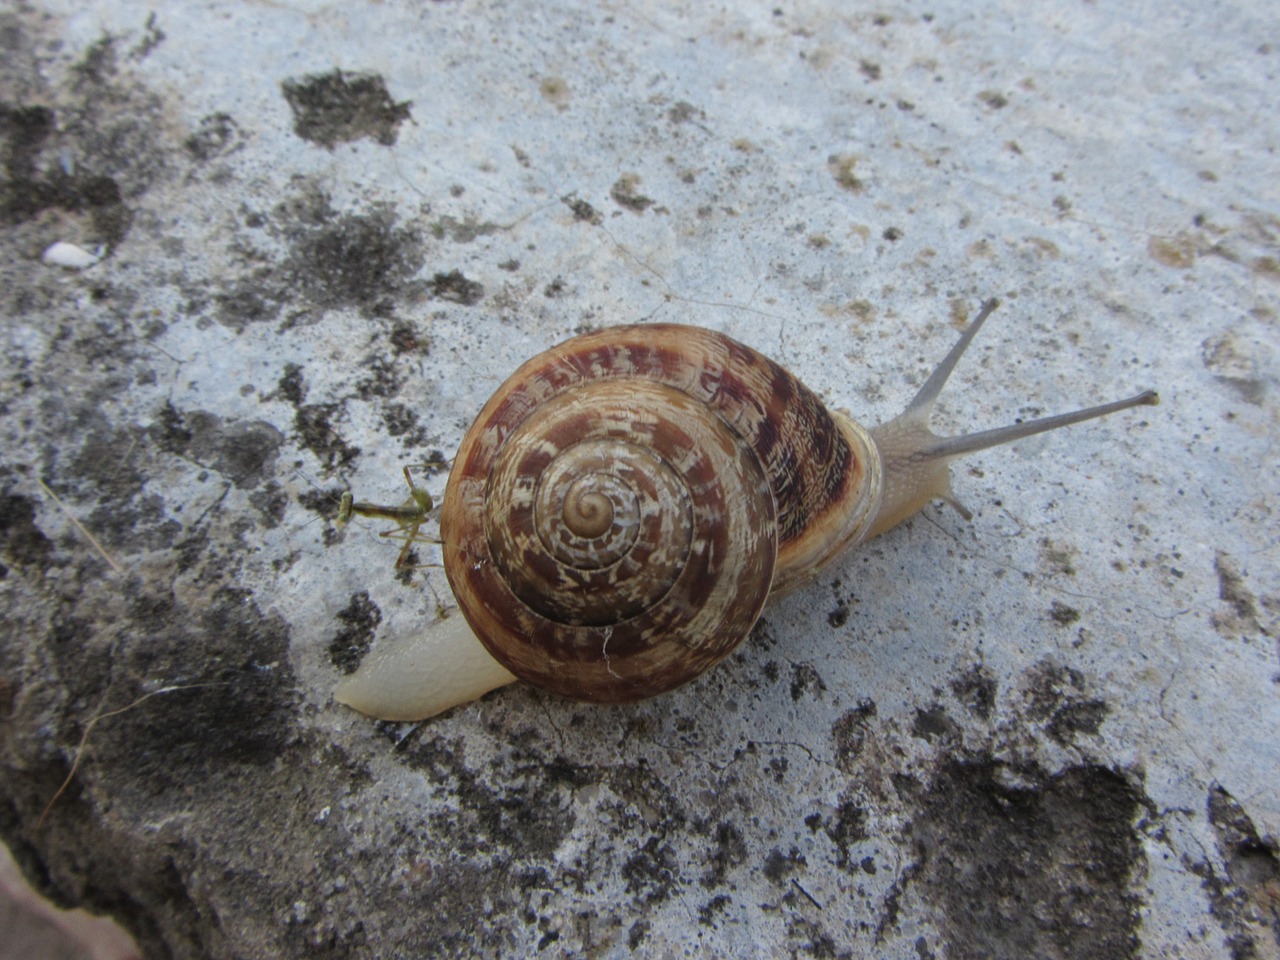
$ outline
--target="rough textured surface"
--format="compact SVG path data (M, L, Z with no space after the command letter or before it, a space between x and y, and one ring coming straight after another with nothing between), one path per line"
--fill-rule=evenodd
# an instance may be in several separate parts
M1280 239L1275 94L1280 71L1280 15L1272 2L1143 7L938 4L839 13L833 4L544 3L210 4L147 16L132 4L49 2L0 12L0 448L0 833L31 882L57 901L113 914L151 957L650 955L853 957L1274 957L1280 954L1280 566L1276 535ZM955 478L973 523L940 506L841 561L823 581L774 605L738 653L686 689L633 707L588 708L515 686L424 725L374 724L331 703L330 688L372 645L394 643L449 600L436 570L397 571L376 524L334 525L339 492L399 503L403 463L447 459L494 385L523 359L580 329L655 318L712 325L766 351L830 401L873 424L896 413L985 295L1006 301L944 395L940 428L982 427L1156 385L1164 405L971 458ZM41 264L40 253L59 240L105 256L82 272Z

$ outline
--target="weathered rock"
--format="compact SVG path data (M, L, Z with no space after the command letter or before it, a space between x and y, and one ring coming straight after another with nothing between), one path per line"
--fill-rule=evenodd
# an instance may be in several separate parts
M389 2L313 9L220 3L143 17L130 4L57 2L0 14L0 433L0 834L33 885L56 901L114 915L152 957L526 956L1265 957L1280 955L1280 677L1276 459L1280 214L1275 201L1274 4L1139 13L1100 7L978 12L963 4L857 13L838 6L528 5ZM714 325L772 354L831 402L873 423L893 415L951 343L955 326L987 295L1006 301L945 396L940 428L995 425L1154 385L1165 405L975 457L958 471L956 490L976 519L934 509L842 561L824 580L777 603L730 661L675 694L627 708L584 707L517 685L423 725L373 723L332 703L331 687L371 649L405 636L449 601L443 576L428 565L399 572L376 523L334 524L341 491L397 503L403 463L434 462L422 481L435 494L462 433L496 383L526 357L580 329L651 318ZM75 271L40 262L54 242L106 254Z

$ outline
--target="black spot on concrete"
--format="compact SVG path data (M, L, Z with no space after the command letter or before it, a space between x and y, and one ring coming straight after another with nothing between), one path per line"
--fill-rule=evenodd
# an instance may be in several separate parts
M562 198L562 202L569 207L576 221L589 223L593 225L599 225L603 220L602 215L588 202L579 198L567 196Z
M611 197L618 205L637 213L641 213L656 202L641 194L638 189L641 177L633 173L622 174L609 191Z
M300 443L329 469L346 467L359 456L360 448L348 444L331 424L331 418L341 409L339 404L312 404L300 406L296 409L294 426Z
M773 848L766 857L762 869L765 876L774 885L781 886L791 874L807 865L807 860L796 846L792 846L788 852L784 853L778 848Z
M385 399L395 396L399 391L404 376L397 364L390 358L382 355L373 355L360 365L366 372L356 384L356 392L361 399L368 400L375 398Z
M117 68L113 38L107 37L92 45L70 74L66 88L58 92L56 109L47 103L0 98L0 223L11 226L39 220L45 211L56 210L80 220L74 238L84 246L106 244L109 249L121 244L132 222L131 202L146 191L166 167L164 104ZM48 55L34 49L19 26L11 25L5 37L6 60L43 62ZM33 78L22 77L24 87Z
M645 919L637 920L629 929L627 941L629 950L636 951L648 937L651 930L651 922Z
M308 301L324 309L354 308L369 316L385 316L390 312L392 300L409 289L412 279L422 266L424 257L420 235L415 231L399 227L391 208L377 207L366 213L337 215L328 209L326 201L318 222L300 220L286 230L291 239L291 253L283 269L285 288L302 293Z
M843 598L837 598L835 607L828 612L827 620L830 626L837 629L845 625L849 618L851 610L849 603Z
M392 328L389 339L393 350L397 356L408 353L423 356L430 355L431 345L431 338L421 333L414 323L406 321L397 321Z
M856 708L845 712L832 726L832 737L836 762L841 771L850 774L856 772L859 758L870 729L870 721L876 716L876 707L874 701L865 699L860 701Z
M740 830L732 822L722 821L717 826L713 835L714 844L708 856L709 866L701 881L704 887L710 888L723 884L730 870L746 862L748 852L745 840Z
M792 674L790 688L790 694L793 702L798 702L802 697L811 692L818 694L826 691L827 687L816 667L812 663L807 663L792 664Z
M1231 605L1240 617L1251 617L1256 615L1256 609L1252 596L1243 587L1243 578L1232 568L1229 560L1224 562L1224 555L1220 554L1215 559L1215 569L1219 582L1219 598Z
M415 279L425 262L421 233L400 226L391 207L377 204L362 212L337 213L323 191L307 186L277 205L269 215L253 214L253 230L263 230L289 250L280 261L264 263L267 255L256 251L260 241L256 238L239 238L231 253L250 268L241 276L229 278L212 297L213 319L239 333L250 325L277 321L288 308L281 332L308 321L315 311L354 309L367 318L390 318L398 300L420 301L430 293L425 282ZM196 293L190 306L193 311L205 310L210 298Z
M381 621L381 612L377 605L371 600L367 591L353 594L347 607L337 613L336 617L342 626L338 633L329 641L328 649L330 662L345 675L354 672L371 646L376 628Z
M911 732L914 737L925 740L931 743L934 739L953 740L960 736L960 727L949 717L942 704L934 703L924 709L917 709Z
M699 922L705 926L714 926L716 914L723 912L732 902L731 898L724 894L719 894L709 900L698 908L698 914Z
M0 183L0 215L6 225L24 223L50 208L87 216L92 241L116 245L124 238L132 216L125 205L120 185L114 177L96 173L90 168L69 174L57 163L46 170L37 161L46 142L54 131L54 112L43 106L9 106L0 104L0 148L3 152L6 176Z
M835 938L823 928L821 924L797 912L788 914L787 923L787 937L795 945L792 956L804 955L819 960L850 960L853 955L852 951L839 949ZM794 888L784 899L791 903L795 902L800 896ZM797 881L793 881L791 886L798 887Z
M626 882L627 891L646 903L658 903L668 899L677 888L678 869L674 852L670 844L663 842L658 836L650 836L643 845L624 861L621 873Z
M276 458L285 437L275 427L264 421L228 421L214 413L201 410L181 411L168 402L148 428L148 434L159 448L217 472L239 489L254 489L274 476Z
M1046 732L1055 742L1065 746L1081 734L1097 735L1102 724L1109 712L1109 708L1105 702L1097 699L1071 699L1054 711L1046 728Z
M447 838L458 857L495 858L506 864L529 861L548 860L574 827L575 819L560 798L574 786L576 773L566 776L567 759L554 775L547 775L546 758L513 742L508 752L492 759L482 775L465 764L461 744L438 737L419 743L407 738L398 744L395 756L410 767L424 771L433 781L456 798L456 803L431 814L432 832Z
M230 115L222 112L218 112L203 117L196 129L184 142L184 146L194 159L203 163L238 150L244 143L238 126Z
M276 390L269 396L284 400L295 406L294 431L300 443L329 468L347 466L359 456L360 448L348 444L332 425L332 419L342 412L342 404L304 404L308 390L302 368L289 362L277 383Z
M837 866L849 873L854 873L863 868L851 858L850 851L851 847L867 839L867 811L853 799L846 797L841 799L834 816L823 822L823 830L837 849Z
M82 425L86 434L71 464L73 474L82 487L82 495L88 497L91 491L101 505L116 507L138 496L145 484L144 455L146 449L145 434L131 424L117 428L96 411L81 410Z
M42 531L36 522L35 503L30 499L20 494L6 493L0 496L0 554L4 559L4 564L0 566L0 579L4 579L8 571L8 566L16 566L36 571L44 571L49 565L53 552L53 543Z
M282 91L294 115L294 132L301 138L329 149L339 143L368 138L386 146L396 143L399 124L410 117L410 102L395 103L392 99L381 76L373 73L355 73L336 70L329 73L282 81Z
M450 239L455 242L464 243L469 243L482 236L492 235L502 228L498 224L488 221L481 222L468 217L460 221L453 217L445 215L430 226L431 234L437 239Z
M421 427L417 412L407 405L399 403L389 403L382 408L382 419L388 434L394 437L403 437L409 446L416 447L428 441L426 431Z
M1028 705L1026 712L1028 719L1045 724L1046 733L1057 743L1066 745L1078 734L1096 734L1109 711L1106 702L1085 696L1084 675L1076 670L1045 660L1037 664L1029 673L1029 683L1026 693Z
M1051 776L1033 767L1015 773L990 758L947 761L934 777L910 830L920 863L914 879L922 899L933 907L952 960L1000 957L1034 957L1049 960L1119 960L1137 956L1141 907L1130 886L1145 864L1134 821L1147 802L1140 785L1124 772L1094 765L1073 766Z
M215 317L220 324L238 332L253 324L271 322L279 316L284 300L282 293L273 286L268 272L260 271L253 277L231 281L226 288L214 295Z
M303 370L300 365L292 363L286 363L284 371L277 383L275 395L294 406L302 405L306 399L307 387Z
M436 273L430 283L430 293L435 298L466 305L474 305L483 297L484 287L479 283L468 279L456 269L447 273Z
M1252 819L1231 794L1220 786L1215 786L1208 795L1207 814L1215 832L1221 871L1207 860L1187 863L1188 868L1200 878L1209 900L1210 910L1222 928L1232 960L1257 960L1272 953L1280 944L1280 849L1275 837L1260 838Z
M136 627L148 642L131 644L125 651L128 669L137 677L165 677L173 687L187 687L149 700L129 715L129 723L105 727L95 751L118 762L127 763L139 782L157 789L191 789L206 777L216 777L227 764L268 767L277 762L294 737L295 683L288 657L289 628L278 616L262 612L248 589L221 588L202 611L186 611L163 599L134 608L139 617Z
M1050 619L1059 626L1067 626L1080 620L1080 612L1074 608L1055 600L1051 604L1049 612Z
M997 690L997 684L990 671L980 665L975 665L951 681L950 686L957 700L976 716L985 721L990 719L994 707Z

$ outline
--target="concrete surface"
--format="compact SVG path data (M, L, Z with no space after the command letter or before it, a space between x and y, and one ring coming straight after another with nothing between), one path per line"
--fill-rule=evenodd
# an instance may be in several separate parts
M40 891L118 917L149 957L543 956L1248 958L1280 955L1280 570L1275 513L1280 216L1277 110L1280 10L1262 0L1205 4L761 4L432 2L137 5L53 1L0 12L2 335L0 834ZM1157 386L1163 405L970 458L956 474L972 523L940 505L840 562L815 586L776 604L732 660L683 690L631 708L588 708L515 686L424 725L375 724L332 703L332 685L372 647L404 636L448 598L436 570L398 575L377 523L333 524L340 491L398 502L402 464L449 457L488 393L522 358L581 329L651 319L694 321L738 336L778 359L831 402L874 424L904 404L983 297L1005 301L944 396L939 428L980 428Z

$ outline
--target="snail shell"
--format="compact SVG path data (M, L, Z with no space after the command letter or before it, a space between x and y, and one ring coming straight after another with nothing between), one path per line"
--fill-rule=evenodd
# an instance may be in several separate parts
M724 334L679 324L624 325L574 338L524 363L486 404L462 442L449 478L440 517L445 570L463 615L432 624L416 641L374 653L334 693L337 699L375 717L397 720L425 718L516 678L581 701L624 702L650 697L690 681L732 652L748 633L769 597L803 583L844 550L888 529L939 498L969 517L950 489L949 463L958 456L1159 399L1153 391L1087 409L956 437L939 437L927 426L935 401L951 371L997 302L990 300L899 417L871 430L826 409L817 396L778 364Z
M493 657L518 677L558 693L591 701L624 702L652 696L685 683L727 656L749 632L772 590L789 588L868 530L880 498L879 459L866 432L849 420L833 416L813 393L778 364L722 334L689 326L662 324L614 328L575 338L526 362L494 394L461 444L441 511L445 569L462 612Z

